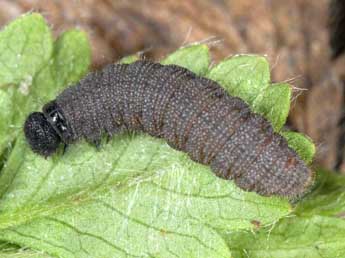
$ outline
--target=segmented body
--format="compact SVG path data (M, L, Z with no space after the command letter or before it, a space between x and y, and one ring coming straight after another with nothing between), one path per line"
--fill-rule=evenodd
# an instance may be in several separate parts
M271 124L261 116L250 111L249 107L240 99L228 95L223 88L213 81L196 75L188 70L174 65L163 65L146 61L138 61L130 65L122 64L109 65L102 70L90 74L74 86L68 88L59 95L55 101L67 122L69 133L61 138L65 143L72 143L83 137L92 143L99 140L103 132L112 135L124 130L143 131L155 137L164 138L173 148L186 152L193 160L203 164L209 165L216 175L225 179L233 179L238 186L246 190L254 191L262 195L276 195L294 197L301 195L312 182L312 172L288 145L285 139L273 131Z

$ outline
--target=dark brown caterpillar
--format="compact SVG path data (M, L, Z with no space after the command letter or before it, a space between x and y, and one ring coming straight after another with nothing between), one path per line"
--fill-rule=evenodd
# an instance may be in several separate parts
M147 61L138 61L130 65L122 64L109 65L102 70L91 73L74 86L67 88L54 100L43 106L43 113L37 112L28 115L24 128L26 138L33 151L47 157L56 151L60 142L71 144L84 137L90 142L98 144L103 132L112 135L124 130L144 131L153 136L164 138L173 148L187 152L192 159L203 164L210 165L216 175L223 178L235 180L236 184L243 189L256 192L265 196L276 195L294 198L301 196L312 183L313 173L287 144L286 140L278 134L274 133L271 124L261 116L251 112L248 106L241 99L230 96L214 81L198 76L186 69L173 65L163 65Z

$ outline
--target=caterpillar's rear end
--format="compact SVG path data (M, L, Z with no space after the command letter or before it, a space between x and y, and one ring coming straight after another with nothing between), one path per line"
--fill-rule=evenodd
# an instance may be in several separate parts
M287 144L286 140L274 132L270 123L261 116L251 112L248 106L240 98L231 97L217 83L206 78L200 77L181 67L171 65L165 66L147 61L138 61L130 65L120 64L107 66L103 70L90 74L76 85L67 89L58 96L56 100L46 105L43 112L52 125L57 131L61 140L67 144L73 143L84 136L88 141L98 143L103 132L111 135L125 130L144 131L153 136L163 138L174 148L188 153L192 159L203 164L210 165L216 175L225 179L233 179L237 185L243 189L256 192L264 196L276 195L294 198L301 196L313 182L313 173ZM55 113L51 111L52 107L62 115L66 130L62 131L58 129L52 117ZM30 139L30 132L26 135Z

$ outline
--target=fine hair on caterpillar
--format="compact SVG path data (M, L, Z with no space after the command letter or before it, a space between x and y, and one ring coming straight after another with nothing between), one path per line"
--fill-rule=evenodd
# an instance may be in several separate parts
M313 172L288 145L286 140L274 131L270 123L262 116L252 112L247 104L239 98L231 96L217 83L204 77L199 76L184 68L174 65L163 65L149 61L140 60L130 64L111 64L101 70L90 73L78 83L66 89L52 101L44 105L41 112L35 112L29 115L24 124L24 131L27 141L33 151L46 157L52 155L57 149L60 143L71 144L83 138L92 143L98 144L104 132L110 136L123 131L141 131L166 140L169 145L178 150L186 152L192 160L209 166L217 176L234 181L240 188L266 196L276 195L295 199L303 195L313 183Z

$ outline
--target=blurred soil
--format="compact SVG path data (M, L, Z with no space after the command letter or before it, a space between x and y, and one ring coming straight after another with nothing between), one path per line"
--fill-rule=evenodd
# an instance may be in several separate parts
M294 96L288 126L292 129L308 134L314 141L318 148L315 163L331 169L338 169L345 173L345 156L344 152L345 134L344 84L345 80L345 58L341 57L335 62L330 61L330 51L328 41L327 17L329 0L310 1L304 0L279 1L275 0L212 0L208 1L204 0L139 0L135 1L115 0L0 0L0 25L4 25L21 14L30 11L40 11L48 20L56 35L69 28L79 27L87 32L92 42L93 54L93 67L96 68L130 54L142 51L146 57L159 59L169 52L183 45L197 41L209 42L212 50L213 61L217 61L231 55L241 53L257 53L266 55L271 63L272 71L272 81L286 81L294 85Z

